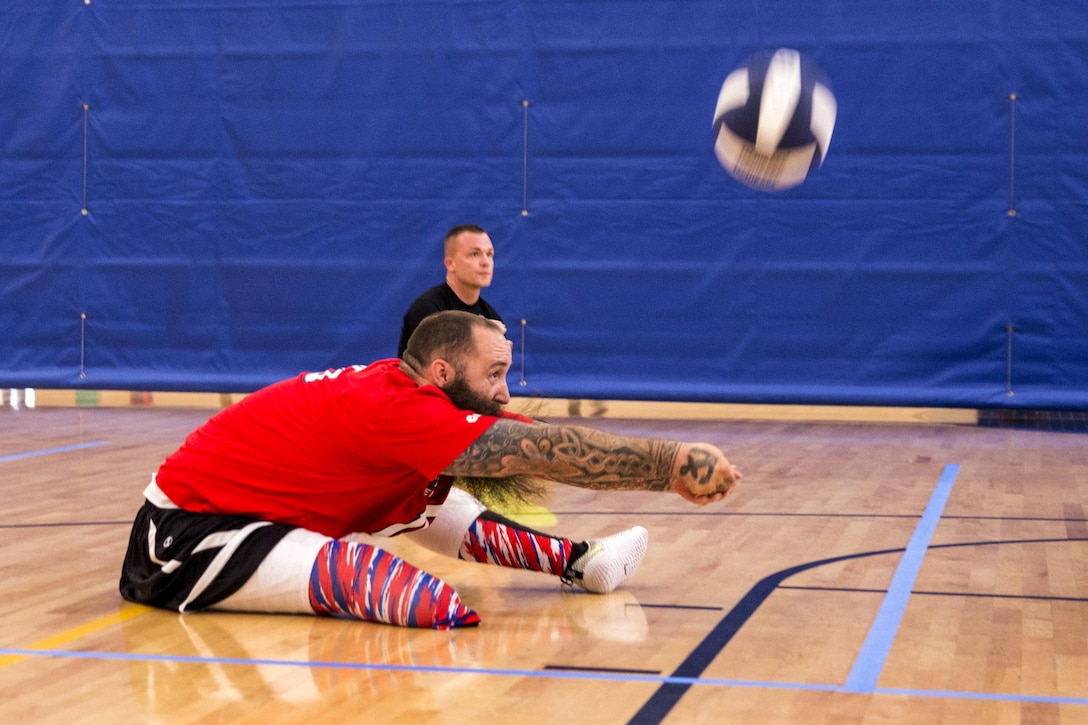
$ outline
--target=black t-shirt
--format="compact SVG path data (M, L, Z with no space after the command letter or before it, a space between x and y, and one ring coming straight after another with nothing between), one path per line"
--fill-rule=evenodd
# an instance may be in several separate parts
M421 321L426 317L437 312L447 310L458 310L473 313L495 321L503 322L502 318L494 308L481 297L472 305L466 305L454 292L447 283L443 282L420 295L412 304L404 316L401 336L396 357L403 357L409 338Z

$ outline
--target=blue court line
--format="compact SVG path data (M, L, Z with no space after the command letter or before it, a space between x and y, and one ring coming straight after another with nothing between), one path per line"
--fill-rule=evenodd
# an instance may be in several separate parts
M0 648L0 656L33 657L49 657L111 661L148 662L163 662L175 664L297 667L327 669L444 674L599 681L709 687L736 687L840 693L850 692L845 686L814 683L785 682L655 675L601 671L551 669L547 670L522 670L518 669L385 664L379 663L209 657L142 653L103 652L75 650ZM871 694L990 701L1046 703L1082 706L1088 706L1088 698L1026 694L889 688L874 688Z
M825 565L859 558L904 552L906 549L888 549L841 556L805 563L768 575L754 585L692 651L673 673L674 677L697 678L726 646L747 621L782 582L795 574ZM662 722L673 709L690 686L682 684L681 679L665 683L645 703L632 719L628 721L628 725L656 725ZM943 480L950 488L952 479L945 479L950 471L953 479L958 466L949 465L938 484L938 491ZM931 495L931 507L935 495Z
M647 700L632 719L628 721L628 725L656 725L663 722L685 693L723 650L737 633L779 586L785 580L799 573L831 564L863 558L902 553L903 548L895 548L838 556L797 565L768 575L753 585L679 665L673 672L672 678L662 681L661 687ZM834 690L839 686L827 685L819 688Z
M899 627L924 557L948 499L960 466L956 464L947 464L900 561L881 606L857 657L845 684L846 692L867 693L874 691Z
M106 441L97 441L80 444L72 445L8 455L6 456L0 456L0 463L10 461L51 454L58 453L104 445L109 443Z

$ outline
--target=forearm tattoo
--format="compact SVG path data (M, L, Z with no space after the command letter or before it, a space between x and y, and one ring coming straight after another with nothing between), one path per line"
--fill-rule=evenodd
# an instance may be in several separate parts
M515 421L499 420L457 458L446 471L451 474L494 477L518 474L527 474L591 489L628 490L668 490L679 447L677 442L615 435L598 430L576 426L520 423ZM706 461L689 457L688 466L697 471L707 467Z

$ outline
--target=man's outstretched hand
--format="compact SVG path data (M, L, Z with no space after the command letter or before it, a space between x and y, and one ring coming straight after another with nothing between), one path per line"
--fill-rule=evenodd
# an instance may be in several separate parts
M671 483L673 490L686 500L699 505L704 505L718 501L729 495L742 475L724 456L716 446L704 443L690 444L685 443L680 446L674 466Z

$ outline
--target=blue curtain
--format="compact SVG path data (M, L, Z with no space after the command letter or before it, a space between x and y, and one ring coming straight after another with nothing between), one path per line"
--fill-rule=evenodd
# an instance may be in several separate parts
M689 0L506 1L502 0L93 0L4 0L0 22L0 386L248 391L294 373L393 356L403 312L418 293L443 279L441 236L454 223L486 226L496 246L496 276L485 296L507 319L516 354L510 384L516 395L711 401L1088 408L1088 5L1030 0L961 3L777 0L754 3ZM723 77L756 50L785 46L811 55L829 75L838 103L838 122L824 167L803 185L781 193L754 192L731 179L713 157L712 113Z

